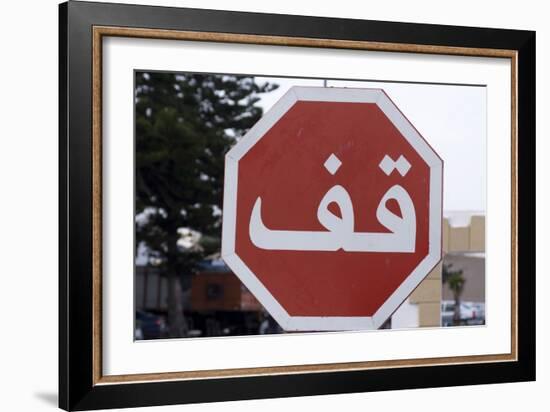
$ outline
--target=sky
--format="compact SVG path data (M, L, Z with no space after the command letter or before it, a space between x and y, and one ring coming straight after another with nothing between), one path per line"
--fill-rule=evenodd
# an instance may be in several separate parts
M486 88L481 86L421 84L358 81L327 80L326 87L363 87L382 88L444 161L444 215L454 217L463 212L470 214L474 212L484 214L486 207ZM324 86L323 79L305 79L262 77L256 77L256 82L261 83L268 81L278 84L279 88L272 92L260 95L260 100L257 104L267 111L294 85L309 86Z

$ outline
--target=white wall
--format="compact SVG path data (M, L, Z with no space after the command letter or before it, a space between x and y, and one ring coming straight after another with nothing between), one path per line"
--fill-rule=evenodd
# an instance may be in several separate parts
M0 361L1 409L12 411L39 411L53 408L57 386L57 0L2 2L0 15L1 53L0 113L2 149L0 153L1 198L0 207L0 252L3 281L0 290L0 312L2 316ZM543 1L476 1L465 0L458 2L425 1L361 2L352 0L299 2L294 0L263 2L255 0L196 0L192 1L153 1L149 3L250 11L478 26L486 26L537 30L538 204L538 256L549 247L540 234L550 229L548 215L539 212L550 208L547 189L542 176L550 176L550 162L542 162L549 154L549 131L548 113L550 29ZM550 329L543 300L550 287L549 279L539 270L538 276L538 382L453 388L226 403L222 405L167 406L164 410L193 411L217 411L335 410L412 410L423 409L432 411L497 410L522 410L526 405L547 404L544 392L550 385L549 345Z
M395 329L410 328L414 328L419 326L419 309L417 304L412 304L408 298L394 313L391 318L392 328Z

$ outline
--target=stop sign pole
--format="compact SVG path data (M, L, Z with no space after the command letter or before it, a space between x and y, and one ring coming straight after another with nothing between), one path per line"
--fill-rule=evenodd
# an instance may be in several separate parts
M382 89L364 89L309 87L292 87L226 155L222 241L222 258L281 326L288 331L362 330L379 328L406 299L441 260L443 161Z

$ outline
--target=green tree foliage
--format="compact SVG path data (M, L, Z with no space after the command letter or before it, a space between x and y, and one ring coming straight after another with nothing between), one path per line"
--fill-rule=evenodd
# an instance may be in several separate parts
M156 72L136 72L135 78L136 166L135 172L136 192L136 245L145 245L151 260L161 268L168 281L168 323L170 336L185 336L186 328L181 305L181 290L186 287L185 279L196 270L197 264L204 256L219 249L223 185L224 155L240 136L258 121L262 114L262 109L254 104L259 100L259 94L271 91L278 86L270 84L258 85L251 76L164 73ZM179 231L182 227L200 235L200 244L182 246Z

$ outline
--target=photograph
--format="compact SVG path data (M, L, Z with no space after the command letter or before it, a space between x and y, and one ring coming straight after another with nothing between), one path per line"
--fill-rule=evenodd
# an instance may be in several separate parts
M339 90L381 90L394 101L443 161L444 167L442 258L378 328L388 329L485 325L486 103L486 86L457 84L420 84L304 78L284 78L234 74L183 73L135 70L135 339L191 338L285 333L285 323L270 311L269 302L222 258L223 189L225 155L236 145L251 138L247 133L289 93L297 87ZM309 259L285 262L270 273L268 253L261 257L258 270L264 283L287 290L280 292L303 305L319 306L324 315L341 316L353 304L356 316L367 313L377 296L372 296L373 282L383 292L393 287L392 268L389 264L381 265L378 259L408 258L407 252L351 251L340 248L336 251L311 250ZM319 202L324 194L310 191L311 181L305 180L306 185L286 178L286 192L275 185L266 185L268 175L250 172L262 187L254 189L267 202L292 194L278 206L286 219L303 197L311 195ZM368 150L373 152L376 142L387 138L374 122L361 126L349 118L345 121L353 128L362 128L356 134L339 126L333 133L344 135L341 141L331 142L333 151L339 150L341 161L346 165L364 141ZM315 147L323 137L311 122L318 123L320 129L327 130L327 123L333 123L330 109L324 109L322 121L313 114L294 125L304 134L315 134ZM374 180L359 173L368 157L364 157L349 171L362 179L354 184L352 198L373 196ZM382 233L392 233L367 210L354 210L357 231L375 228ZM286 159L290 154L272 154L273 167L288 168L289 163L309 167L303 158ZM427 225L419 210L413 223L419 240L412 240L421 249L422 225ZM313 278L332 287L311 291L299 285ZM338 282L354 283L353 293L340 298L336 289ZM388 210L395 201L394 215L401 217L406 204L388 198ZM371 104L350 103L357 106L359 117L368 116ZM291 139L282 143L290 152L300 156ZM294 279L277 284L273 279L283 278L288 272ZM310 298L310 292L327 302L324 306ZM296 314L303 315L314 309L297 307ZM334 203L336 214L342 214L343 203ZM316 215L317 209L307 205L304 212ZM338 255L336 266L330 266L331 255ZM300 166L290 174L305 174ZM303 226L308 216L294 220ZM262 251L262 247L250 244L250 248ZM291 255L287 247L281 259ZM311 329L297 327L293 333ZM287 127L282 133L288 135L293 132Z

